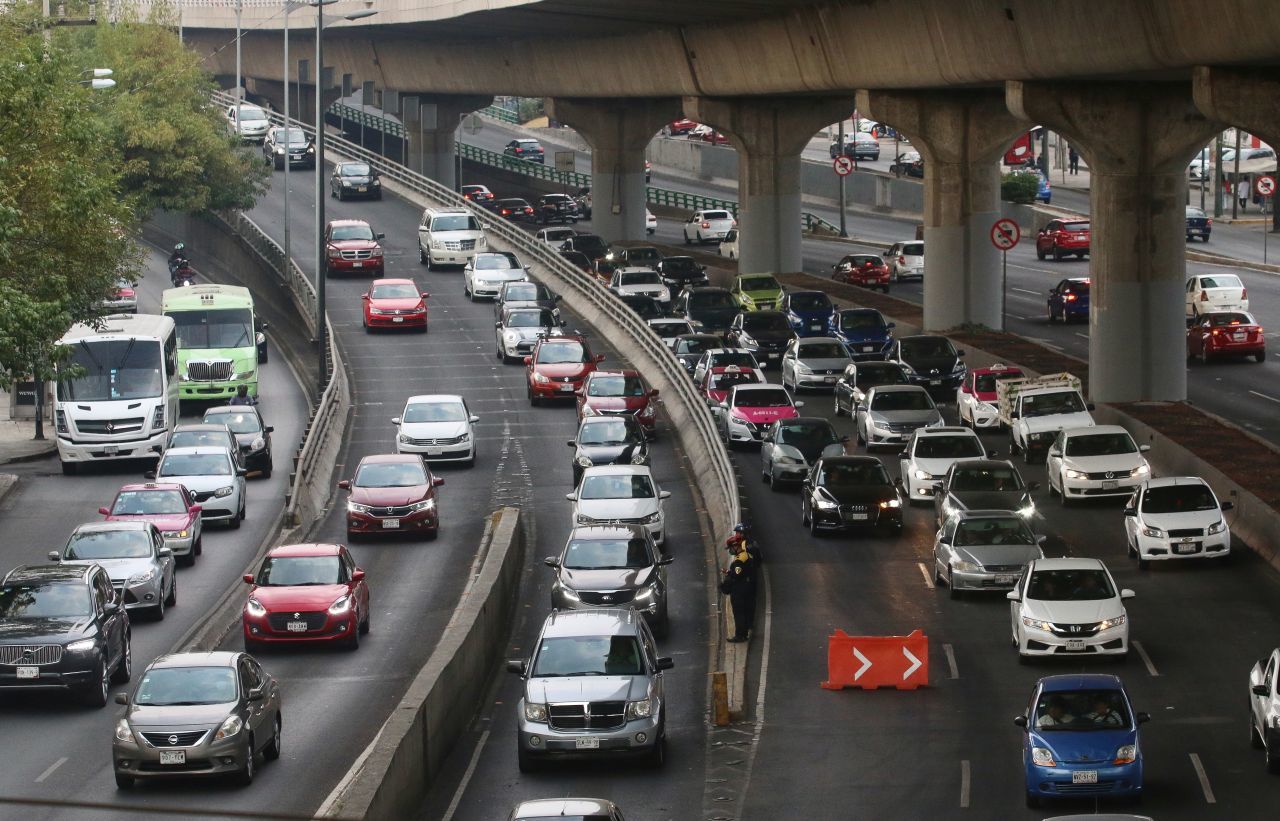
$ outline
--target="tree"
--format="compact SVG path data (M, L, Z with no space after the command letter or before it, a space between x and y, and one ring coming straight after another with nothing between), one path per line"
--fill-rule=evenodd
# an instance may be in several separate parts
M1022 204L1029 204L1035 201L1039 190L1040 182L1038 174L1033 171L1014 171L1003 175L1001 185L1001 200Z

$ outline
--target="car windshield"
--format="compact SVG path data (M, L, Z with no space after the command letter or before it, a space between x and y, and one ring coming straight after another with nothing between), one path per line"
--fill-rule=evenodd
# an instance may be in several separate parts
M697 265L691 257L667 257L662 262L662 273L670 275L682 275L700 273Z
M763 331L789 331L790 327L785 316L777 312L750 312L742 314L742 329L750 333L757 333Z
M431 231L480 231L481 227L476 217L468 214L457 214L434 217L431 224Z
M64 551L64 558L74 560L100 560L134 558L143 558L151 556L152 544L148 532L144 530L129 530L127 531L90 531L73 533Z
M1129 434L1125 432L1117 433L1094 433L1079 435L1074 435L1066 438L1065 455L1075 457L1085 457L1136 453L1138 449Z
M1149 487L1143 492L1142 507L1144 513L1155 514L1213 510L1218 508L1218 503L1211 490L1205 485L1197 483L1184 485L1166 485Z
M882 331L886 325L884 318L878 311L850 310L840 312L840 324L843 329L851 330Z
M798 348L798 359L848 359L848 352L839 342L811 342L803 344Z
M637 376L593 376L588 382L587 395L598 397L641 397L645 395L646 391L641 379Z
M901 341L901 352L904 359L914 359L918 358L925 359L952 358L956 357L956 352L950 341L944 338L932 337L913 339L905 339Z
M468 415L462 402L452 401L442 402L420 402L407 405L402 418L403 423L459 422L467 420Z
M976 436L968 435L946 435L944 436L926 436L918 438L914 452L916 458L925 458L954 459L972 457L981 457L985 455L982 443Z
M830 301L826 294L820 293L802 293L791 295L789 302L791 309L808 311L813 310L830 310L832 306Z
M625 421L621 419L608 419L598 422L583 423L579 435L578 442L583 445L621 445L638 440L630 431Z
M239 119L243 122L254 122L268 120L265 113L261 108L246 106L241 106L239 113Z
M374 241L375 239L374 233L369 225L364 224L362 225L347 225L333 226L331 234L331 239L335 241L357 240Z
M628 261L635 262L654 262L661 261L662 257L661 253L655 248L649 247L635 247L628 250L626 256Z
M1121 691L1112 689L1047 692L1042 694L1036 706L1035 724L1036 730L1054 732L1060 731L1073 732L1111 731L1131 729L1132 724L1129 709Z
M644 671L639 643L633 636L594 636L590 637L548 637L541 642L530 675L534 677L602 676L619 675L641 675Z
M703 219L708 220L727 220L732 218L727 211L719 210L715 210L713 211L707 211L703 212Z
M367 164L363 163L346 163L339 166L341 176L365 177L371 175L372 171L371 167Z
M244 348L254 344L253 319L252 312L249 308L205 309L171 311L168 315L175 321L178 346L188 350L201 349Z
M1090 229L1090 222L1066 222L1068 223L1063 223L1062 230L1066 232L1088 232Z
M999 545L1030 545L1036 543L1035 536L1024 521L1018 515L999 518L982 518L962 520L959 524L956 531L954 543L958 546Z
M762 381L753 369L748 369L712 374L709 387L713 390L726 391L736 385L745 384L756 384Z
M540 287L535 283L523 282L506 285L502 300L509 302L530 302L535 301L546 297L540 293Z
M111 508L112 515L185 515L189 510L181 490L165 490L122 491L118 494Z
M677 353L688 354L698 354L717 347L721 344L719 339L695 337L678 340L676 348Z
M636 475L604 475L588 476L584 478L579 498L585 500L651 499L656 496L650 477L642 474Z
M549 328L555 325L554 315L549 311L540 311L515 311L508 314L506 320L505 325L510 328Z
M136 706L187 706L223 704L237 701L238 693L235 668L225 666L198 666L194 667L161 667L148 670L139 685L133 701Z
M1256 324L1253 318L1247 314L1243 313L1216 313L1208 315L1211 325L1216 327L1236 325L1252 325Z
M1001 492L1022 490L1024 486L1019 473L1011 467L981 468L966 467L958 468L953 472L949 490L960 492Z
M306 134L300 129L281 129L277 135L277 141L292 145L306 145L309 140Z
M208 446L232 448L234 442L225 431L175 431L167 447L174 448Z
M760 291L774 291L781 290L781 285L771 276L754 276L750 277L740 277L740 284L741 290L745 292Z
M989 373L976 375L974 381L974 389L980 393L991 393L996 392L998 382L1005 379L1018 378L1022 378L1022 374L1017 371L1007 371L1003 373Z
M1021 408L1023 416L1031 417L1060 414L1081 413L1087 410L1078 392L1071 390L1023 397Z
M789 394L783 389L764 389L735 392L734 406L741 408L772 407L790 407L792 403Z
M513 141L517 146L527 150L534 150L541 147L539 143L535 140L529 139L524 140L517 140Z
M1091 601L1115 598L1116 593L1108 575L1104 570L1092 568L1038 570L1032 573L1028 586L1027 598L1042 601Z
M565 569L600 570L635 569L651 566L652 562L646 541L640 537L631 539L573 539L567 545L562 565Z
M575 341L543 342L538 348L537 362L541 364L571 364L587 362L589 356L585 346Z
M210 411L206 413L202 421L208 424L222 424L229 428L232 432L244 434L262 432L261 420L254 411L238 411Z
M1223 275L1205 276L1200 279L1201 287L1205 289L1214 288L1242 288L1244 287L1241 281L1236 275Z
M572 240L575 249L593 257L603 256L607 251L607 246L601 238L595 235L580 235Z
M908 243L903 246L902 254L906 256L924 256L924 243ZM911 161L918 161L919 157L916 154Z
M729 293L721 291L692 293L689 298L689 308L697 310L704 310L730 308L736 308L736 304Z
M347 581L345 569L338 555L324 556L278 556L265 559L255 579L256 584L263 586L311 586L339 584Z
M512 253L489 253L474 256L474 269L479 270L497 270L517 268L521 267L518 258Z
M907 384L908 381L902 369L895 364L863 364L856 367L855 386L865 389L879 385Z
M812 447L824 447L840 440L832 426L827 422L796 422L780 424L775 439L776 443L791 445L806 450Z
M92 600L88 587L80 582L15 583L0 586L0 620L17 619L81 618L93 614Z
M879 411L918 411L934 409L935 405L924 390L900 391L875 392L870 404L871 409Z
M654 333L661 338L666 339L673 338L689 332L693 329L687 322L662 322L649 325Z
M624 272L620 272L618 275L620 286L638 285L656 285L662 283L659 276L655 271L645 270L646 271Z
M757 368L758 364L751 353L744 351L726 351L711 356L711 362L709 363L711 367L723 367L736 366L742 368Z
M883 466L877 461L860 461L852 463L838 462L824 464L818 478L818 484L827 487L881 486L890 484L889 477Z
M412 283L379 284L371 288L371 299L420 299L420 293Z
M155 340L112 338L89 341L83 340L69 347L68 359L59 365L58 397L63 400L74 401L130 400L162 396L163 382L161 374L164 361L160 343Z
M422 463L405 462L401 463L373 463L362 465L357 472L353 484L358 487L373 488L408 487L419 486L427 484L426 474Z
M229 476L233 473L229 459L225 454L216 453L206 454L165 454L156 476L167 477L194 476Z

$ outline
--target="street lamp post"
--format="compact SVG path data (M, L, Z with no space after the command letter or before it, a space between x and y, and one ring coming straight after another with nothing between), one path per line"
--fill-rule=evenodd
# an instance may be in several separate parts
M236 0L235 12L236 24L236 36L235 40L236 52L236 66L235 89L236 107L237 115L236 119L238 124L239 118L240 104L242 100L241 93L242 74L241 65L241 18L242 14L243 0Z

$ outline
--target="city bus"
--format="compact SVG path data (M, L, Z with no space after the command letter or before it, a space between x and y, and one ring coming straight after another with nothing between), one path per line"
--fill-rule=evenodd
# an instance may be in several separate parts
M247 385L250 397L258 394L259 335L256 325L253 300L248 288L216 284L200 284L164 290L162 297L162 313L174 321L177 330L179 395L182 400L226 401L235 396L239 384Z
M60 340L54 407L56 442L64 475L75 474L79 465L97 461L154 458L153 447L162 446L178 417L177 342L175 323L165 315L110 315L97 326L77 323Z

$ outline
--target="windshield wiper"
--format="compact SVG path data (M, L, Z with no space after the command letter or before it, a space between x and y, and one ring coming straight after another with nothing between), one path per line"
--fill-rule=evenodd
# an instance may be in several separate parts
M99 372L104 370L101 363L88 345L85 340L80 340L79 344L93 362Z

